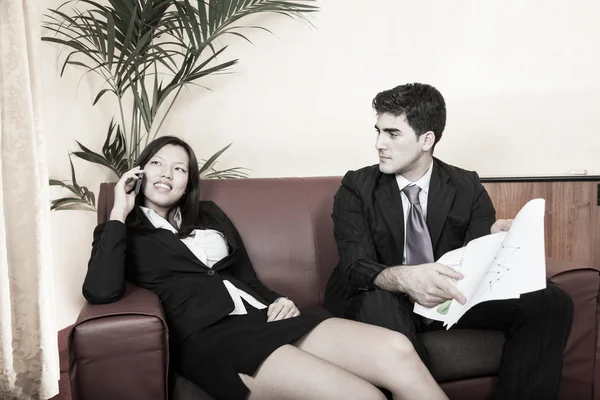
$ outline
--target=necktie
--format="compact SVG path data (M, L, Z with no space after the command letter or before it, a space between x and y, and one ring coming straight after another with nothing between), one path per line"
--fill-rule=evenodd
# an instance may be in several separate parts
M408 265L414 265L426 263L430 263L434 261L433 251L431 239L425 219L422 210L419 199L420 186L411 185L406 187L402 190L408 198L410 202L410 207L408 212L405 236L406 238L406 257Z

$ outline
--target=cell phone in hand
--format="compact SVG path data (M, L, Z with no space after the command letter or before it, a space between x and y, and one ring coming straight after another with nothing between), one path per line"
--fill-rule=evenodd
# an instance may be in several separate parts
M142 185L143 175L142 176L138 176L134 190L136 196L138 195L141 189Z
M142 183L143 175L137 175L138 178L137 178L134 189L132 190L134 191L136 196L140 193ZM126 186L129 185L134 178L129 178L125 183ZM130 192L127 193L131 193L131 190Z

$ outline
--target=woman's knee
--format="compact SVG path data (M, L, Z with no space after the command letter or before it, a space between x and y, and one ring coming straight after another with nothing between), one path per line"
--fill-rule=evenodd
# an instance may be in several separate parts
M412 343L405 335L391 331L386 331L378 342L379 353L377 358L389 365L396 365L404 363L420 362L420 359Z

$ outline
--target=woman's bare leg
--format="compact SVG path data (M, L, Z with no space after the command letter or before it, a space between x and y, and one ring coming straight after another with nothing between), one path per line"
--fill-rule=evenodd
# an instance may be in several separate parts
M403 335L385 328L344 319L332 318L323 322L295 343L298 348L330 362L380 387L384 387L392 392L395 399L419 400L424 399L448 399L417 354L409 340Z
M385 397L380 390L368 382L345 370L291 345L285 345L273 352L261 365L253 377L248 375L240 374L241 379L251 392L247 399L252 400L341 400L355 399L360 400L385 400Z

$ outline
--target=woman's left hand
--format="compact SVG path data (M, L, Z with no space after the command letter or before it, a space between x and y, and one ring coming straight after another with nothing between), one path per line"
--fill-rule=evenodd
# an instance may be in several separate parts
M274 302L270 304L267 310L267 322L271 322L299 316L300 312L293 302L287 298L281 297Z

